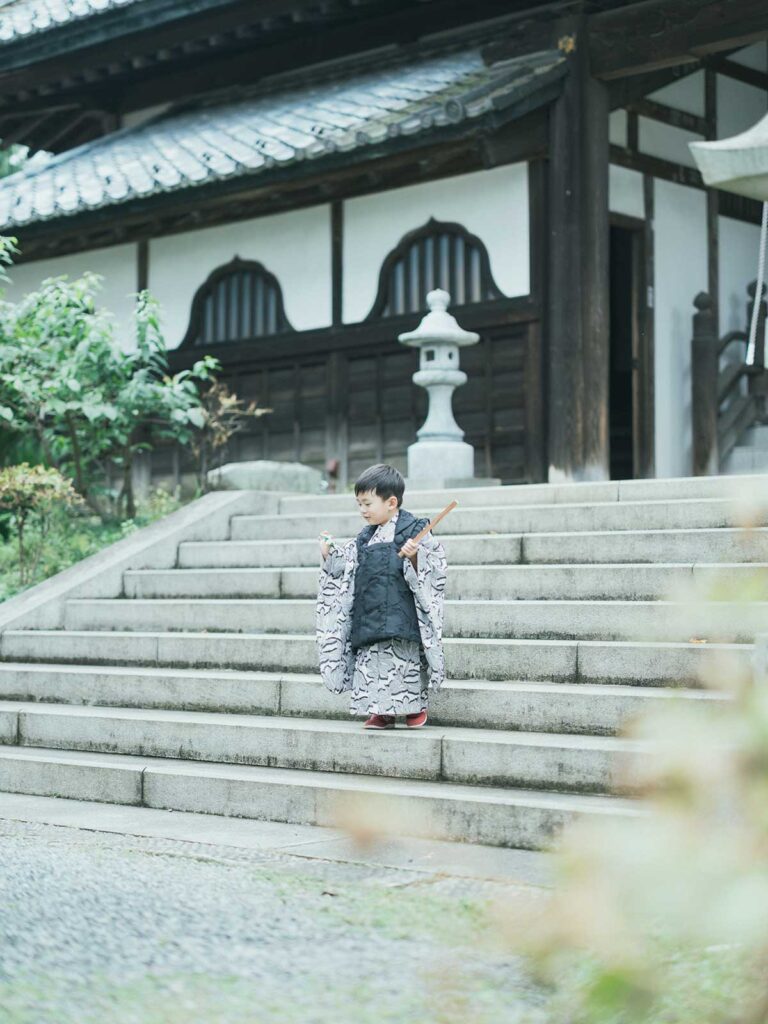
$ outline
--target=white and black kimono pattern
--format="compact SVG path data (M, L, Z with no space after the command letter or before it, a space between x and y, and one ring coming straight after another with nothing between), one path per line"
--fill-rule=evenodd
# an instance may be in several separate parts
M415 713L426 708L428 692L439 690L446 675L442 637L445 583L447 566L443 545L429 532L418 546L416 569L408 558L403 558L403 572L414 597L421 641L394 639L382 641L353 651L350 644L351 622L358 549L355 540L332 552L320 570L316 623L316 634L321 676L326 687L333 693L351 692L350 713L401 715ZM368 544L393 541L398 513L392 519L376 529Z

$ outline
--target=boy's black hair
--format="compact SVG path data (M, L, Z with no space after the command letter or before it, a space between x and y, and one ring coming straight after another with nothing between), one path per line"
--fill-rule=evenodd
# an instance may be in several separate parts
M392 496L396 496L398 508L402 505L405 483L403 476L397 469L390 465L384 464L377 464L367 468L358 478L355 484L355 495L366 492L373 492L384 500Z

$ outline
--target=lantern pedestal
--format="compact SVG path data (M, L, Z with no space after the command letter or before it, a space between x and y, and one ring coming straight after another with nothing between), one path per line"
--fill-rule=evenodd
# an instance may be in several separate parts
M459 369L459 348L478 343L480 335L462 329L447 310L451 296L440 288L426 295L430 311L422 320L417 330L399 335L399 342L420 349L420 367L413 377L414 383L427 389L429 402L427 419L417 433L418 440L408 448L407 465L407 484L413 487L447 487L489 485L498 484L498 480L476 478L474 474L474 449L464 439L464 432L455 421L452 408L452 396L455 389L468 381L466 374Z

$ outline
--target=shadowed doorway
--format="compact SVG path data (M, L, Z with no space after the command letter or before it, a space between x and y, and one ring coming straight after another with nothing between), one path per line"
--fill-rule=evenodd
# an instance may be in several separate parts
M650 476L653 472L653 411L652 338L647 326L653 311L647 308L648 295L643 222L624 217L612 221L610 232L610 340L609 407L610 479L628 479Z

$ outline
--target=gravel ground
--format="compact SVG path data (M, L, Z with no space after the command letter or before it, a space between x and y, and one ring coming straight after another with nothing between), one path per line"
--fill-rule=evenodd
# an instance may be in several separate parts
M316 862L277 853L83 831L56 826L0 821L0 1023L5 1024L354 1024L546 1024L545 998L526 977L520 961L502 946L489 911L514 892L505 884L355 864Z

